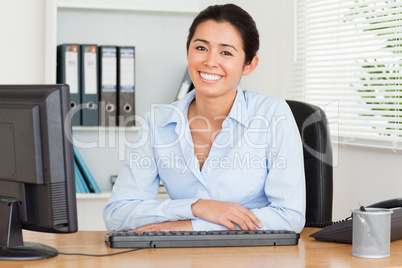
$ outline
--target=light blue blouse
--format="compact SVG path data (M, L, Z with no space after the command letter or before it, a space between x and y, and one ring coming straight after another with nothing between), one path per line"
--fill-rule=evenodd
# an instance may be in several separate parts
M147 114L133 147L128 154L127 163L122 167L108 203L104 209L103 214L106 227L110 230L130 230L151 223L191 219L193 230L226 230L224 226L208 222L191 214L191 205L199 199L208 199L235 202L252 211L264 225L261 229L302 231L305 221L305 181L301 139L291 111L284 100L274 96L248 91L242 91L239 87L231 111L222 124L222 131L216 136L207 158L200 172L199 163L194 153L194 148L187 118L188 107L195 97L195 91L190 92L181 100L170 105L165 105L154 108ZM158 193L160 181L164 184L171 199L161 202L154 200Z

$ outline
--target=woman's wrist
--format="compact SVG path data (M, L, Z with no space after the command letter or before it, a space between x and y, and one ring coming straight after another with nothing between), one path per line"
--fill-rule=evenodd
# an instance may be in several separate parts
M202 199L198 199L196 202L191 205L191 210L194 217L199 217L200 213L199 214L200 204L201 206L203 201Z

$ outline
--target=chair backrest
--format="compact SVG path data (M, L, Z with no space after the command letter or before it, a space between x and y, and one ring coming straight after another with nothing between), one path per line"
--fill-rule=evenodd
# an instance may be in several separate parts
M288 100L287 102L297 123L303 144L304 161L306 185L306 227L317 227L324 226L332 221L333 185L333 168L332 149L327 119L325 114L319 107L302 102Z

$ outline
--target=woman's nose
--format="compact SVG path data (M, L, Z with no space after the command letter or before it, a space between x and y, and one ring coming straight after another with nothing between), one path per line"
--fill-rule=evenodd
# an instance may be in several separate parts
M204 64L209 67L217 67L218 65L218 55L216 53L210 52L208 53L207 54L205 58L204 63Z

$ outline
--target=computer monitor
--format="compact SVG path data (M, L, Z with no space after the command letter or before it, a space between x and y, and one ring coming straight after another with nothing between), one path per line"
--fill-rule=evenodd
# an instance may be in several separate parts
M28 260L50 258L58 255L58 251L54 248L38 243L24 242L22 236L22 229L44 232L59 233L71 233L77 231L77 218L72 138L70 108L69 85L0 85L0 260Z

